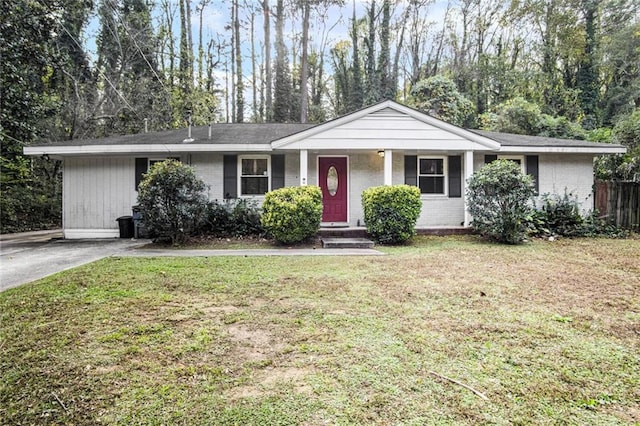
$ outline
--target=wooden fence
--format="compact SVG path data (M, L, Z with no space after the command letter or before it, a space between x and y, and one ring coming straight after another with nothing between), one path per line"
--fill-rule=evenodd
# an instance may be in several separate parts
M595 206L601 217L605 217L613 223L620 227L637 231L640 230L640 183L634 182L600 181L596 183L595 200Z

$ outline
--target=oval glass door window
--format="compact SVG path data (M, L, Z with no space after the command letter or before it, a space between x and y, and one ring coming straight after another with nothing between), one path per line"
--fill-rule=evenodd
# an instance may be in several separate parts
M330 166L330 167L327 172L327 189L329 193L330 196L335 196L337 192L338 186L338 174L336 169L334 166Z

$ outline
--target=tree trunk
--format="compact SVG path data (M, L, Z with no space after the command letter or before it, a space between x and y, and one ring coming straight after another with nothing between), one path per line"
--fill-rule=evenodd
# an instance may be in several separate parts
M303 1L302 42L301 72L300 95L300 123L307 123L308 109L308 37L310 13L310 6L309 1Z
M257 86L256 63L256 58L255 39L254 35L255 27L254 29L255 19L255 13L256 12L252 11L250 17L250 32L251 54L252 76L252 96L253 94L252 103L252 119L254 122L258 122L262 121L258 115L258 105Z
M238 5L238 0L233 0L235 10L234 17L235 47L236 69L236 94L237 98L236 115L236 123L243 123L244 119L244 86L242 66L242 56L240 38L240 25Z
M264 84L265 88L265 121L270 123L273 119L273 112L272 105L273 107L272 89L273 85L272 76L271 53L270 28L270 13L269 0L263 0L262 4L264 16L264 58L265 80Z

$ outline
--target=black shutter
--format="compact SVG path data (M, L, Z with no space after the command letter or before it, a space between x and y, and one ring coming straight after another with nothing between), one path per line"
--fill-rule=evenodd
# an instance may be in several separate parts
M273 190L281 188L285 186L285 155L271 155L271 189Z
M147 173L148 167L148 158L135 158L135 190L137 191L140 183L143 178L143 174Z
M462 160L461 156L448 156L448 168L449 190L449 198L461 198L462 194Z
M237 155L224 155L223 170L223 191L225 199L233 198L237 198Z
M415 186L417 186L417 156L405 156L404 159L405 184Z
M484 163L487 164L492 162L496 160L497 160L497 155L485 155L485 158Z
M526 156L526 173L530 175L534 179L535 191L537 195L539 192L539 159L537 155Z

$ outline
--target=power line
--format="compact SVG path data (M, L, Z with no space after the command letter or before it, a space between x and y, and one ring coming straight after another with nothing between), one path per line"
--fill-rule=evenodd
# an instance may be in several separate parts
M107 81L110 86L132 112L139 118L141 118L136 111L105 74L97 66L96 68L98 74ZM65 26L59 19L58 24L66 33L81 51L84 51L84 48L74 36ZM52 15L58 18L58 14L55 13L47 3L48 2L42 2Z
M122 26L129 35L134 44L135 47L146 63L153 74L157 80L161 85L166 94L170 96L170 93L159 76L154 68L149 61L145 54L139 46L135 38L131 36L129 29L117 10L109 1L104 2L109 5Z

